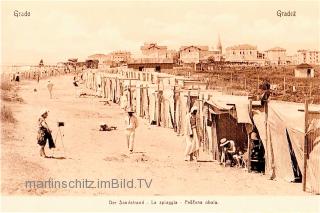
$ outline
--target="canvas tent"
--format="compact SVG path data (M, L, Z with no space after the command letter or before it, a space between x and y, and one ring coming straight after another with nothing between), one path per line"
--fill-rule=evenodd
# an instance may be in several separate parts
M313 191L319 193L320 159L319 161L320 118L313 118L309 128L305 130L303 104L274 101L270 101L265 110L251 112L251 102L247 96L226 95L221 92L209 90L199 87L193 88L187 87L183 83L185 79L163 73L150 73L136 72L126 68L115 68L110 71L88 70L84 75L88 88L96 89L97 82L105 82L105 93L107 98L111 97L112 101L121 99L120 106L125 109L131 103L138 116L149 120L149 124L156 124L163 127L172 128L180 135L184 134L184 127L185 117L194 104L199 108L198 121L201 125L200 132L200 137L204 142L203 150L212 155L214 160L218 160L220 155L219 142L221 138L231 139L235 141L237 149L244 152L248 150L249 140L249 134L255 127L264 147L265 173L270 177L283 178L290 181L300 178L303 168L303 146L306 134L310 135L310 149L308 153L307 184ZM320 111L320 105L310 107ZM126 103L124 108L122 103Z
M285 179L288 181L293 181L297 178L301 178L302 174L301 174L303 167L303 153L305 133L305 121L304 104L276 101L270 101L268 104L267 116L265 113L259 112L254 113L253 120L258 130L264 145L266 148L266 174L272 178L277 177ZM319 171L319 159L317 164L310 163L309 168L312 170ZM320 106L312 106L313 110L320 111ZM319 174L308 174L315 177L319 177ZM311 155L317 152L318 148L315 148ZM315 127L309 129L313 131ZM316 161L311 157L311 161Z
M233 96L229 95L223 96L216 95L209 100L205 102L204 107L205 108L204 112L205 122L204 120L205 134L207 137L209 150L212 154L214 160L218 160L221 152L219 145L219 141L223 138L235 141L236 149L243 152L247 150L248 139L248 135L252 130L252 123L249 114L249 101L248 97L244 96Z

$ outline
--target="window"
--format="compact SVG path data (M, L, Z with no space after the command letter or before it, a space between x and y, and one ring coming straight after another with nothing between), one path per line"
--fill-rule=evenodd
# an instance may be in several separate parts
M307 72L307 76L310 77L311 77L311 69L308 69Z
M155 70L156 72L160 72L161 71L161 67L160 66L156 66Z

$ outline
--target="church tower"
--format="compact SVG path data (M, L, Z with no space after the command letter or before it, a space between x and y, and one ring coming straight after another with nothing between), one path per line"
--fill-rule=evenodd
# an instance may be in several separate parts
M217 51L218 49L221 55L222 52L222 47L220 39L220 33L218 36L218 42L216 47Z

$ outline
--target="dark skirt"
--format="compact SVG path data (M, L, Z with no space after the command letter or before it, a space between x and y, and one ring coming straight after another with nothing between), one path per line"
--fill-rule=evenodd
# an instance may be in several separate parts
M47 129L43 128L39 128L37 137L37 141L40 146L45 146L48 139L49 145L50 150L51 148L55 148L55 146L52 136L51 132L47 131Z

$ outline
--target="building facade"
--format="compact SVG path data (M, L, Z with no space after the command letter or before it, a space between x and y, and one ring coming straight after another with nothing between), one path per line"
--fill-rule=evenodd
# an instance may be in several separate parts
M297 64L307 63L308 64L319 65L320 63L320 51L316 50L298 50L297 53Z
M247 44L240 44L242 45L237 45L229 47L226 48L226 52L225 56L226 58L225 60L230 62L245 63L260 63L258 64L264 63L264 59L260 58L262 57L261 54L258 54L257 46L255 46Z
M205 59L209 57L210 55L209 47L207 46L196 46L192 45L190 46L182 46L179 51L179 61L182 63L199 63L200 61Z
M168 58L167 46L160 46L156 44L158 43L144 43L144 45L140 48L142 53L142 57L145 58L160 58L158 59Z
M122 62L127 63L128 61L131 57L131 53L127 51L115 51L111 53L111 60L116 63L120 63Z
M270 65L286 65L287 60L286 55L286 49L279 47L275 47L266 51L266 63Z
M294 73L295 77L300 78L313 78L315 75L314 69L311 65L305 63L297 65L294 71Z

